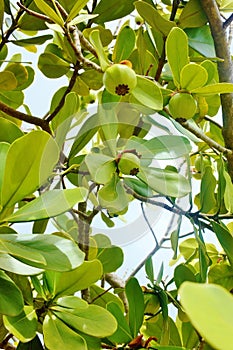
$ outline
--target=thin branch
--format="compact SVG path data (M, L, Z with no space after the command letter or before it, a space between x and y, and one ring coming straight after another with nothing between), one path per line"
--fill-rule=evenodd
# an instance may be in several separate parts
M2 36L0 44L0 51L2 50L3 46L7 43L9 38L13 32L17 29L18 25L18 22L21 16L23 15L24 11L23 9L20 9L16 15L16 16L14 19L11 15L12 19L12 23L10 27L8 29L6 33Z
M85 58L82 53L81 49L81 45L79 35L79 33L76 27L72 26L66 28L65 33L66 36L68 41L73 49L75 54L77 58L84 66L92 68L97 71L100 72L102 72L102 70L100 66L93 62ZM73 35L73 39L72 37Z
M210 147L215 149L222 153L226 154L227 155L232 155L232 150L228 149L217 143L217 142L210 138L206 135L204 133L201 129L192 125L189 121L181 119L176 119L176 121L184 127L184 128L192 133L203 141L210 146Z
M176 15L180 2L180 0L173 0L172 7L172 9L170 17L170 21L174 21Z
M228 26L230 26L233 20L233 13L228 17L230 18L227 18L225 22L223 23L223 27L224 31Z
M205 115L204 120L208 121L208 122L213 124L217 127L222 130L222 125L221 125L217 122L211 118L210 118L206 116Z
M53 23L49 17L45 15L29 9L19 2L17 2L17 4L19 7L30 15L47 22L52 23Z
M144 218L144 219L146 222L153 236L156 243L156 245L158 245L158 241L154 231L147 217L144 209L144 205L142 201L141 204L142 213Z
M112 273L109 273L105 274L105 279L109 285L115 289L117 288L124 289L125 287L125 281L120 278L116 274ZM124 291L119 293L118 292L119 297L122 301L124 305L125 311L127 314L128 310L128 301L125 293Z
M71 78L69 82L69 84L64 93L59 103L52 113L46 118L46 121L49 122L53 120L53 119L59 112L62 108L64 106L66 97L72 90L75 84L78 73L79 68L80 70L80 64L78 60L76 64L75 64L73 73Z
M45 131L51 134L51 130L47 121L34 116L32 116L16 110L8 106L7 105L0 101L0 110L8 115L25 122L39 126Z

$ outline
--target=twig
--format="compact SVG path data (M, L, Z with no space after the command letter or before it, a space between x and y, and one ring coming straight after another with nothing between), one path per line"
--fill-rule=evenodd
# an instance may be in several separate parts
M100 72L102 72L102 70L100 66L93 62L89 60L84 57L81 50L81 46L79 34L77 28L73 26L67 26L69 27L65 29L65 34L67 38L68 41L73 49L75 54L77 58L84 66L92 68L97 71ZM73 38L71 36L72 34Z
M49 17L45 15L29 9L22 4L23 3L17 2L17 4L19 7L30 15L47 22L52 23L54 22L49 18Z
M217 122L211 118L210 118L206 116L205 115L204 120L208 121L208 122L213 124L220 129L222 129L222 125L221 125Z
M109 273L105 274L105 279L109 285L115 289L117 288L124 289L125 287L125 281L120 278L116 274L112 273ZM118 294L124 305L125 311L127 314L128 310L128 301L125 293L124 291L119 293Z
M215 149L222 153L226 154L227 155L232 155L232 150L229 149L222 146L212 139L210 138L206 135L204 133L201 129L190 124L189 121L181 119L176 119L177 122L184 127L184 128L192 133L203 141L210 146L210 147Z
M172 9L170 17L170 21L174 21L176 15L180 2L180 0L173 0L172 7Z
M0 44L0 51L2 50L3 46L7 43L10 36L17 28L18 26L18 22L21 16L23 15L24 11L23 9L20 9L17 14L15 18L15 20L11 15L12 19L12 23L8 30L7 30L6 34L2 36Z
M0 110L8 115L20 120L25 121L25 122L39 126L45 131L51 134L51 130L47 121L34 116L29 115L16 110L8 106L2 102L0 100Z
M144 219L146 222L153 236L156 243L156 245L158 245L158 241L154 231L146 215L144 208L143 202L141 202L141 206L142 212Z
M228 26L230 26L233 20L233 13L228 17L230 18L227 18L225 22L223 23L223 27L224 31Z
M69 84L64 93L59 103L52 113L46 118L46 121L49 122L53 120L53 119L58 113L62 108L64 106L66 97L72 90L75 84L78 73L79 67L80 69L80 65L79 61L77 61L74 67L74 70L71 78L69 82Z

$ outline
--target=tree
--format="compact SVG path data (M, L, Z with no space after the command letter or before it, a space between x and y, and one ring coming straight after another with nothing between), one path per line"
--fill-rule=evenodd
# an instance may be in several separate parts
M0 344L2 349L69 350L125 349L200 350L229 350L232 346L233 240L232 236L233 192L233 76L230 50L232 1L199 0L179 1L127 0L25 0L15 3L8 0L0 0L1 33L0 54L1 66L0 81ZM117 271L123 262L123 250L112 243L106 235L92 232L95 218L99 217L103 225L111 229L135 202L141 203L143 217L154 237L155 247L138 265L126 282L117 277ZM40 71L49 79L67 78L67 84L58 88L50 102L50 108L44 117L31 115L30 106L24 105L24 93L33 82L36 72L24 59L24 50L34 53ZM160 241L156 234L156 230L147 216L146 206L158 208L176 221L175 229L171 224ZM158 276L154 274L153 257L168 242L173 255L173 275L165 279L162 263ZM149 284L143 287L135 276L144 267ZM32 223L31 234L23 234L17 223ZM209 232L216 237L222 250L208 241ZM7 50L13 45L20 50L11 57ZM37 46L43 44L44 53L37 53ZM220 109L222 120L216 119ZM169 305L173 305L172 318Z

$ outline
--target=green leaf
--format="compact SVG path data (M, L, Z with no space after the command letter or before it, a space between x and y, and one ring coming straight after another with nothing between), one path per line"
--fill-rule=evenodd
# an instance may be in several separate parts
M146 261L145 266L145 270L148 278L152 284L153 285L155 280L153 266L153 262L151 257L149 257Z
M23 311L17 316L13 317L4 315L3 318L4 324L7 329L11 333L18 339L23 342L27 342L31 340L36 336L37 326L38 325L36 312L32 306L25 306Z
M87 195L87 191L83 186L78 188L61 190L54 190L43 193L42 195L25 205L18 210L7 218L7 221L12 222L25 222L39 220L57 216L71 209L76 203L85 201Z
M0 100L4 103L11 107L16 109L23 104L24 98L24 94L20 91L15 90L13 91L1 91L0 94Z
M180 88L180 77L182 68L188 64L189 64L188 49L188 38L184 31L181 29L176 27L171 30L167 38L166 43L166 52L169 65L172 72L175 85L179 88Z
M21 275L31 276L43 272L43 270L41 269L30 266L20 261L13 257L8 254L1 253L0 256L0 264L1 268L7 271Z
M104 71L109 67L110 63L105 52L103 45L100 38L100 31L98 30L93 30L90 34L90 41L91 43L94 47L97 53L99 61L100 61L100 65L103 71Z
M68 271L82 264L84 258L84 254L73 241L54 235L44 235L36 234L32 235L24 234L17 235L11 234L0 234L1 252L10 254L24 263L34 267L58 271Z
M105 155L103 154L98 153L94 154L89 154L85 157L85 161L87 165L87 167L92 177L93 181L100 184L105 184L109 182L116 171L116 166L114 158Z
M189 349L192 349L198 346L199 342L198 334L190 322L182 322L181 328L182 336L182 340L183 346L184 346Z
M212 226L217 237L227 256L232 267L233 267L233 237L229 231L228 231L227 227L222 225L218 223L213 221L212 224Z
M158 338L158 342L161 343L161 339L164 325L164 321L163 317L160 313L157 317L153 317L149 318L149 320L144 321L143 325L141 329L143 335L147 338L154 335ZM181 345L181 341L180 337L179 332L174 321L169 316L168 321L168 326L170 330L170 334L169 345L171 350L176 349L177 346L179 350L181 350L179 348ZM168 345L157 345L156 343L156 348L159 348L159 346L164 347L166 350L166 346L169 349Z
M74 331L57 317L50 312L45 316L43 327L44 341L47 348L50 349L56 348L56 350L63 350L65 349L70 350L75 349L84 350L88 350L87 348L86 341L78 334Z
M182 28L200 27L206 24L207 22L207 18L205 13L201 5L201 1L199 0L191 0L186 3L184 8L180 16L178 21L178 25Z
M204 96L207 96L215 94L232 93L233 91L233 84L229 83L215 83L217 84L212 84L208 85L198 88L192 90L191 92L196 94L200 94Z
M15 316L22 312L24 306L24 302L22 294L20 290L16 285L14 282L4 271L0 270L0 294L1 298L0 309L0 313L3 314L10 316Z
M188 266L184 264L179 264L175 269L174 273L174 277L175 283L177 288L179 288L181 284L185 281L196 282L196 279L194 274Z
M5 166L7 155L10 145L8 143L4 142L0 142L0 170L1 168L0 177L0 195L2 191L2 186L4 174ZM1 198L0 201L1 203Z
M103 138L105 143L109 150L109 154L111 154L114 158L116 155L116 142L118 131L118 121L115 109L113 108L109 110L108 107L106 110L104 105L100 106L99 105L98 113L99 121L101 126L101 130L103 134L102 138Z
M108 338L111 342L116 343L129 343L132 339L131 331L124 315L124 314L118 305L113 302L111 302L107 304L107 310L114 316L117 321L118 326L116 332Z
M6 91L10 91L15 89L17 86L17 81L15 76L12 72L8 71L2 71L4 72L0 72L0 90Z
M93 14L81 14L75 17L75 18L71 20L69 24L72 25L76 25L80 23L88 21L98 16L99 15Z
M40 35L42 36L37 36L30 38L25 39L13 40L12 41L13 44L18 46L27 47L29 45L40 45L44 44L47 40L50 40L54 37L51 35Z
M67 296L57 300L57 305L52 306L53 313L69 326L76 330L92 336L99 337L106 337L112 335L116 331L117 327L117 323L115 319L110 312L103 308L96 305L89 305L83 300L75 296ZM82 304L79 302L82 301Z
M91 303L102 307L105 308L107 307L107 304L112 303L116 304L123 313L124 311L124 307L123 303L119 297L111 292L106 292L106 290L102 288L97 285L91 285L90 289L90 293Z
M99 125L99 121L97 115L93 115L87 119L80 128L80 129L72 146L70 151L69 158L72 158L82 150L88 143L91 140L98 130L100 126Z
M58 160L59 152L58 148L55 142L49 134L43 131L33 131L13 142L10 147L7 155L5 171L3 182L2 195L2 207L10 207L28 195L34 192L38 187L44 183L52 172L55 165Z
M33 305L33 301L32 290L31 284L28 277L20 275L14 273L8 272L8 275L14 282L21 291L24 300L27 305Z
M103 23L117 19L126 16L131 13L134 9L134 0L126 0L128 1L122 0L118 0L117 2L114 0L101 0L95 8L93 12L95 14L99 14L99 16L93 20L93 22L98 23Z
M142 144L141 148L139 147L138 151L142 156L142 160L145 158L151 158L160 160L165 159L174 159L182 157L188 155L191 150L191 146L190 142L186 137L174 135L161 135L163 136L158 136L151 139L147 141L147 140Z
M231 321L233 310L233 299L231 294L222 287L214 284L200 284L188 282L184 282L179 291L181 299L181 303L191 322L200 334L209 344L215 348L218 348L222 350L230 350L232 343L232 338L233 326ZM194 300L198 300L198 303L195 303Z
M163 100L162 96L161 91L157 85L155 83L148 79L141 76L137 76L137 83L136 87L132 90L132 94L134 98L142 104L154 110L161 110L163 107Z
M62 27L64 23L64 22L61 15L58 15L45 1L41 0L34 0L35 3L37 7L53 21L58 24Z
M99 259L103 266L103 272L105 273L109 273L117 270L122 264L124 259L123 254L123 252L121 248L116 246L110 246L112 247L100 248L98 250L97 259ZM114 259L112 258L114 255ZM94 238L96 237L94 236L93 236Z
M185 90L191 91L197 88L199 88L205 85L207 81L208 77L208 74L205 68L200 65L193 63L189 63L189 64L183 67L180 73L180 84L182 89L187 89Z
M217 209L217 204L215 196L216 180L215 176L213 175L213 171L211 167L212 166L206 166L204 172L203 177L202 175L200 194L200 199L201 211L204 213L215 213Z
M190 185L187 179L183 176L173 171L149 167L151 168L142 167L142 171L137 174L137 177L149 185L149 187L158 193L169 196L174 197L182 197L186 195L190 192Z
M14 123L4 118L0 117L0 142L4 142L11 143L17 139L18 138L23 136L24 134L18 126Z
M157 10L152 6L144 1L137 1L134 3L137 11L141 17L145 19L145 20L151 27L165 36L167 36L172 28L176 26L175 22L170 21L161 16L158 10Z
M185 31L188 36L188 42L190 47L202 55L206 57L215 57L216 55L215 51L213 38L210 31L209 25L206 25L201 27L195 28L189 28L185 29Z
M103 273L102 265L96 258L95 260L83 262L80 266L75 269L71 271L61 273L52 271L46 271L44 275L44 279L52 297L59 297L63 295L73 294L78 291L85 289L89 287L100 279Z
M58 78L66 74L70 69L70 64L54 54L49 52L44 52L46 53L43 53L39 56L38 67L45 76L49 78Z
M89 0L79 0L77 1L76 1L70 11L66 20L66 22L70 22L72 20L79 14L80 10L84 8L86 5L88 1Z
M140 180L141 179L136 179L132 178L128 177L130 178L124 178L123 181L127 186L133 190L133 191L141 196L146 197L151 197L153 196L153 192L152 191L147 184Z
M123 60L128 59L134 48L135 47L136 37L134 30L127 25L122 27L117 37L113 52L112 59L114 63L118 63Z
M216 265L210 267L210 270L208 274L208 279L209 283L211 283L218 284L222 286L226 289L230 291L232 290L233 286L233 271L232 266L230 266L226 264L214 264Z
M132 337L135 338L138 334L138 332L142 324L144 315L144 299L143 295L142 290L136 278L132 277L134 278L129 279L129 280L126 285L125 290L129 305L129 325L131 332Z
M108 182L99 190L98 195L98 199L102 207L108 209L109 212L115 213L120 212L128 207L128 198L122 183L119 179L118 175L114 173L110 181Z

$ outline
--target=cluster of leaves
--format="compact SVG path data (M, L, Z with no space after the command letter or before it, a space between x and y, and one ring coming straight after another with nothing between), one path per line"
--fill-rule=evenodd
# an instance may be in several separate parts
M0 346L6 348L15 340L17 349L81 349L85 350L146 348L166 350L215 349L230 350L232 326L230 321L233 305L230 293L233 289L233 243L231 222L227 227L220 219L231 219L233 212L233 188L231 176L227 169L227 158L232 152L225 146L220 126L211 118L217 114L222 103L219 94L233 93L233 84L220 80L218 66L224 59L216 54L207 16L199 0L179 1L155 3L151 0L132 1L116 0L26 0L14 5L8 0L0 0L0 16L2 31L0 47L0 329ZM92 235L91 230L94 217L99 214L103 224L110 228L114 226L118 216L124 215L134 200L159 206L179 217L177 230L170 232L159 242L156 237L154 253L163 247L168 235L173 252L174 276L166 283L162 266L157 277L154 276L152 258L146 259L145 269L149 284L143 288L133 276L122 286L112 274L123 264L123 251L101 233ZM30 107L24 104L24 92L33 82L35 73L31 66L23 63L22 55L18 53L8 58L8 47L12 44L36 54L38 45L44 44L44 52L38 55L38 68L49 80L67 76L68 83L57 90L52 98L49 111L44 118L31 116ZM205 243L205 232L212 231L223 249L220 253L214 245ZM18 233L15 224L33 222L31 234ZM188 219L192 227L191 237L182 241L183 221ZM115 33L105 24L125 17L125 21ZM231 11L231 2L225 0L218 3L217 11ZM178 311L176 323L169 315L168 304L173 304ZM201 180L199 193L192 193L193 178ZM179 199L184 197L190 204L186 211L179 206ZM193 167L193 175L183 171L184 161ZM134 24L127 16L136 12L141 16ZM48 235L47 224L51 222L58 231ZM25 131L23 121L34 126L32 131ZM153 138L150 133L153 128L162 131ZM112 294L104 284L105 278L114 290ZM93 113L89 107L94 101L96 105ZM36 35L42 31L46 31L45 35ZM194 205L199 209L193 212ZM183 262L178 264L181 255Z

